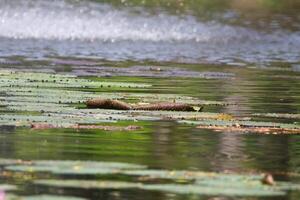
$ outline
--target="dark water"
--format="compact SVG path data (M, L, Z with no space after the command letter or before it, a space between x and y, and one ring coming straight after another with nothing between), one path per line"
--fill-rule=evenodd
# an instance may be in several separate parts
M297 1L289 1L285 4L269 2L271 6L255 6L253 11L232 3L223 4L214 0L210 7L205 7L205 0L198 4L199 9L192 10L194 4L184 1L184 6L179 8L172 3L168 6L150 1L142 5L134 1L123 4L116 1L106 2L84 1L36 1L0 0L0 68L72 73L72 68L78 65L78 58L85 59L80 65L89 65L90 70L97 65L123 67L141 65L174 66L196 71L226 72L235 74L235 79L167 78L136 77L130 80L153 84L154 88L143 92L184 94L207 100L230 101L233 105L215 108L207 108L207 111L223 112L243 117L253 113L300 113L300 17L297 11ZM262 135L254 134L218 133L168 121L145 122L145 129L132 133L108 133L104 131L79 131L59 129L55 130L36 131L6 127L0 128L0 157L33 160L88 160L121 162L143 164L155 169L212 171L217 172L231 171L240 173L245 172L272 172L276 179L299 183L300 163L300 135ZM27 195L44 193L77 196L93 199L252 199L277 199L296 200L300 198L299 192L292 192L283 197L259 198L216 198L193 195L176 195L159 192L146 192L138 190L91 190L87 191L38 187L23 183L25 177L11 179L0 178L1 182L19 183L23 188L22 193ZM274 119L274 120L300 124L299 119ZM61 63L53 65L53 60L73 60L72 64ZM127 81L128 77L105 77L112 80ZM285 176L286 172L298 176Z

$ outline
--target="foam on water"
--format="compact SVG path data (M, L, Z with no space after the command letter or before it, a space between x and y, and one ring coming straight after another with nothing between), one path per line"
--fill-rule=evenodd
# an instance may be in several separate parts
M157 15L152 15L141 9L131 9L127 8L117 9L107 5L85 1L71 2L67 1L33 0L24 1L18 0L0 0L0 40L3 45L0 49L0 56L6 56L10 54L30 56L35 50L40 50L41 56L54 55L68 55L75 56L79 55L92 56L98 56L102 58L109 59L116 57L118 59L144 59L165 60L184 59L194 61L214 61L241 60L245 61L266 60L283 60L291 62L299 61L300 43L300 32L286 32L280 30L267 34L252 29L222 24L214 21L206 22L199 21L192 16L174 16L162 12ZM68 48L68 52L65 52L65 48L57 41L62 41ZM77 51L80 46L81 51ZM127 50L120 50L122 48Z

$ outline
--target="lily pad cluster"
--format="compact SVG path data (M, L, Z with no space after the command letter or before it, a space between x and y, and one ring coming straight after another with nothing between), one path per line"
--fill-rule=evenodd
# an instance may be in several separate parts
M137 83L109 82L77 77L73 75L69 75L42 73L24 72L4 70L0 70L0 125L24 126L33 127L42 127L35 125L42 123L47 124L43 127L64 128L102 127L88 125L98 125L102 123L111 123L119 121L175 120L181 123L192 124L202 129L209 129L226 132L244 132L296 134L300 133L300 124L251 121L253 120L238 119L228 114L220 113L197 112L156 110L138 110L134 109L124 110L100 109L89 109L86 105L87 101L95 98L117 100L125 102L128 107L139 108L148 108L148 105L163 105L159 102L168 102L175 105L189 105L200 108L204 107L204 111L207 106L225 106L229 104L228 102L211 101L202 100L192 97L173 94L161 94L145 93L153 87L148 84ZM270 117L299 118L297 114L292 115L274 114L254 114L249 117L255 117L259 116ZM122 92L124 88L127 92Z
M57 126L62 128L69 127L80 124L98 124L104 122L115 122L121 120L129 120L133 121L142 120L149 120L195 118L218 118L219 114L210 113L168 112L154 112L124 111L104 109L86 109L84 103L89 99L96 98L118 99L127 101L132 104L140 103L167 102L174 101L180 103L187 103L195 105L224 105L224 102L210 101L206 101L191 97L169 94L158 94L138 93L133 91L139 88L148 88L152 85L136 83L131 83L99 81L93 81L89 79L79 78L72 75L65 75L41 73L21 72L2 70L0 72L0 110L1 114L0 119L0 125L30 126L34 123L45 123ZM119 88L125 88L134 92L113 92ZM86 91L88 90L101 90L96 92ZM106 89L102 93L101 89ZM109 93L107 90L113 90Z
M84 198L74 197L66 196L48 195L39 195L25 196L21 196L10 194L5 194L4 196L4 200L87 200Z
M121 190L126 189L134 189L181 194L216 195L235 196L272 196L285 195L287 191L295 190L300 191L300 185L281 181L276 181L274 185L265 184L263 180L264 174L244 174L214 173L198 171L167 170L159 169L149 169L147 166L134 164L113 162L81 161L63 161L55 160L44 161L40 160L32 161L1 159L0 164L4 171L8 172L12 178L14 173L37 173L36 178L27 181L38 186L54 188L73 188L85 190L94 189L100 190L111 189ZM65 176L63 180L58 178L46 179L42 177L44 173L48 173L56 175L72 175L70 179ZM120 181L114 180L113 175L124 175L124 181ZM98 175L99 179L86 179L87 175ZM108 180L106 175L110 175ZM78 180L73 178L78 176Z

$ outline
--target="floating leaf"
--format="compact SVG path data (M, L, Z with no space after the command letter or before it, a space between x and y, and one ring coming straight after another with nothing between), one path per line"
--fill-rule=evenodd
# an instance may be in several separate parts
M189 124L198 125L197 128L204 129L210 129L219 131L238 132L246 132L267 133L274 133L295 134L299 134L300 132L300 126L295 124L280 123L270 122L245 121L237 120L204 120L194 121L182 120L181 123L185 123Z
M61 126L56 126L51 124L43 123L33 123L32 125L31 123L31 128L36 130L47 129L63 128L80 129L95 129L109 131L127 131L138 130L142 128L139 126L130 125L128 126L114 126L96 125L79 125Z
M285 195L285 191L281 191L273 190L269 188L254 188L256 187L251 188L248 184L245 188L240 187L236 188L232 187L227 183L227 187L221 187L219 188L215 186L210 187L208 186L203 186L195 184L191 185L176 184L167 184L149 185L145 185L142 189L167 192L183 194L196 194L203 195L224 196L278 196Z
M218 79L230 79L234 78L234 74L230 73L218 72L204 72L192 71L175 67L155 66L144 66L120 67L115 67L95 66L91 67L87 66L72 66L72 73L80 75L89 76L127 76L151 77L180 77L180 78L184 77L195 78Z
M0 191L7 191L16 190L17 188L17 186L6 184L0 184Z
M122 170L137 169L142 169L146 167L142 165L112 162L104 162L88 161L82 162L84 161L33 161L29 164L13 165L6 166L5 169L13 171L34 172L49 172L57 174L105 174L118 173Z
M155 94L157 95L142 93L99 93L83 91L78 90L81 88L90 88L110 86L119 87L147 87L151 85L112 82L112 83L102 82L79 78L72 75L64 75L40 73L35 73L8 71L0 70L0 104L1 110L6 113L0 114L0 125L10 125L32 127L32 124L43 123L53 127L67 128L80 126L81 124L88 125L94 125L105 122L114 122L122 120L151 120L170 119L174 120L181 119L195 119L208 117L208 118L217 118L217 114L213 117L213 114L197 114L191 115L192 113L187 114L183 113L169 113L165 112L157 113L151 111L147 112L127 111L123 112L114 110L92 109L80 109L76 108L75 104L80 105L89 99L98 98L102 98L126 101L131 102L136 102L153 103L167 101L171 102L175 101L178 104L188 104L199 105L199 103L208 104L217 104L221 102L202 101L195 98L169 94Z
M296 114L282 113L254 113L253 116L264 117L282 118L293 119L300 119L300 114Z
M82 180L37 180L33 182L40 185L43 185L55 187L68 187L73 188L92 189L121 189L138 188L142 186L142 184L140 183L121 182L117 181L100 181Z
M148 177L151 179L135 179L138 180L143 180L143 182L122 182L109 180L105 181L99 180L70 180L66 179L62 180L50 179L35 180L34 184L43 185L51 187L65 187L85 189L125 189L132 188L146 190L168 192L183 194L216 195L239 196L273 196L284 195L289 190L300 190L300 185L286 182L276 181L274 185L266 185L263 181L265 176L254 174L237 174L215 173L196 171L186 171L149 169L145 166L132 164L122 163L87 161L86 162L80 161L21 161L17 160L14 165L5 166L5 170L23 172L48 172L56 174L81 175L101 175L116 174L137 177ZM152 184L155 179L159 180L164 179L168 179L173 182L161 184ZM6 161L2 159L2 163L13 163L9 160ZM150 180L149 184L146 180ZM178 184L179 180L181 184Z
M284 128L260 127L244 127L240 126L236 127L236 126L231 127L215 126L205 126L199 125L201 126L197 126L197 128L204 129L211 129L216 131L233 132L241 132L245 133L250 132L257 133L270 134L268 133L275 134L300 134L300 129L292 128Z
M140 88L149 87L152 85L142 84L127 83L109 82L102 82L92 81L88 79L77 78L76 76L68 75L51 74L43 73L37 73L21 72L13 71L8 72L0 73L1 80L0 78L0 87L36 87L55 88L59 88L63 87L68 88L83 88L118 87L129 87Z
M10 194L6 194L8 195L5 195L5 200L87 200L84 198L74 197L66 196L50 195L41 195L25 196L18 196Z
M38 180L34 182L40 185L44 185L54 187L65 187L85 189L128 189L133 188L147 190L159 191L176 193L183 194L215 195L240 196L272 196L285 195L284 191L273 189L271 187L259 185L250 185L253 183L239 185L237 186L229 185L229 182L222 182L222 186L217 184L209 186L198 184L200 183L194 184L147 184L126 182L104 181L75 180Z

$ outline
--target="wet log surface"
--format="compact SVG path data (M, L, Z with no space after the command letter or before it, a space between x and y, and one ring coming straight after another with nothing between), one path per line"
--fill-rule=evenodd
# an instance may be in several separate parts
M157 111L197 111L193 106L188 104L182 103L171 103L167 102L157 103L142 105L136 105L132 106L124 102L117 100L105 99L97 98L95 99L91 99L87 101L86 102L87 107L90 108L110 109L121 110L136 110ZM201 106L200 110L201 112L202 108Z
M141 110L158 111L194 111L196 110L192 106L188 104L178 103L170 103L166 102L168 103L157 103L146 105L142 105L134 106L133 109L136 110Z
M97 98L95 99L91 99L87 101L86 102L87 107L90 108L95 108L108 109L125 110L129 110L133 108L128 104L124 102L121 101L108 99Z

